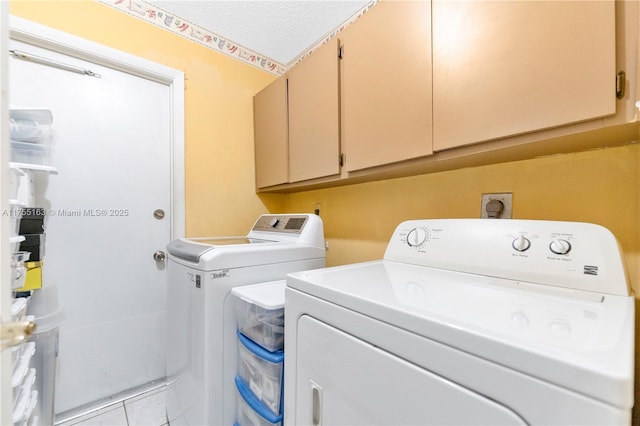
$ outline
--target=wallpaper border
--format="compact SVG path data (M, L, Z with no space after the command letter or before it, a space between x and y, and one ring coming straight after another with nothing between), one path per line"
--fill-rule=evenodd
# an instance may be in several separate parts
M337 34L364 14L379 1L372 0L365 6L334 30L326 35L309 49L301 54L289 64L283 64L214 33L209 31L159 7L142 0L95 0L100 3L111 7L117 10L173 33L218 52L278 76L282 75L290 68L303 60L312 52L330 40Z

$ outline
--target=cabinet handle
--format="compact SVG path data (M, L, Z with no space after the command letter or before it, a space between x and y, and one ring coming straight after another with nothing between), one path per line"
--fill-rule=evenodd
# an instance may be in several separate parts
M626 75L624 71L621 71L616 74L616 95L617 99L623 99L625 95L626 89Z

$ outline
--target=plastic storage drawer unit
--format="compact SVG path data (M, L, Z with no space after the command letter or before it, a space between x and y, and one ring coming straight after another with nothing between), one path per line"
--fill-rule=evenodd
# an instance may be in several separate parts
M43 109L10 109L10 124L9 122L11 145L11 161L19 163L23 163L47 166L51 165L51 159L53 147L53 133L52 124L53 118L50 110Z
M284 346L284 321L285 281L283 280L233 288L232 293L237 297L236 304L236 309L239 330L246 336L269 351L275 351L282 350Z
M51 145L53 133L52 125L53 117L51 111L47 109L10 109L9 113L10 117L9 122L10 136L11 140L21 142L37 144Z
M235 380L237 391L237 419L234 426L274 426L282 424L282 415L275 415L261 403L249 389L248 385L238 376Z
M239 376L248 386L257 399L276 415L281 413L284 351L270 352L238 332L239 346L239 353L238 372Z

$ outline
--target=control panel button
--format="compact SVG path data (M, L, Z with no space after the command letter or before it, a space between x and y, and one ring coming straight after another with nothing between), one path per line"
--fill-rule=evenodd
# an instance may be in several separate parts
M525 328L529 326L529 320L527 316L524 312L520 310L520 311L513 312L511 316L511 321L516 324L519 328Z
M516 250L520 252L524 252L530 248L531 244L530 240L525 237L522 234L520 237L515 239L512 243L512 247Z
M549 248L552 252L556 254L563 255L569 253L571 249L571 245L567 240L559 239L554 239L550 244Z
M566 336L571 334L572 332L570 325L565 322L559 321L553 321L549 323L549 328L552 333L558 336Z
M426 231L421 228L414 228L408 233L407 238L407 244L412 247L420 246L422 244L426 241L427 235Z

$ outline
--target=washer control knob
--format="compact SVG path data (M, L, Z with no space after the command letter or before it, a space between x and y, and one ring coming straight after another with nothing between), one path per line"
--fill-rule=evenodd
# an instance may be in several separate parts
M421 228L414 228L408 233L407 238L407 243L410 247L414 247L419 246L425 242L427 237L427 234L425 230Z
M530 248L531 244L530 240L525 237L522 234L521 236L515 239L512 243L512 247L516 250L520 252L524 252Z
M552 252L556 254L563 255L569 253L571 249L572 248L570 243L566 240L560 239L554 239L550 244L549 248Z
M275 228L279 223L281 221L277 218L273 218L269 223L271 227Z

